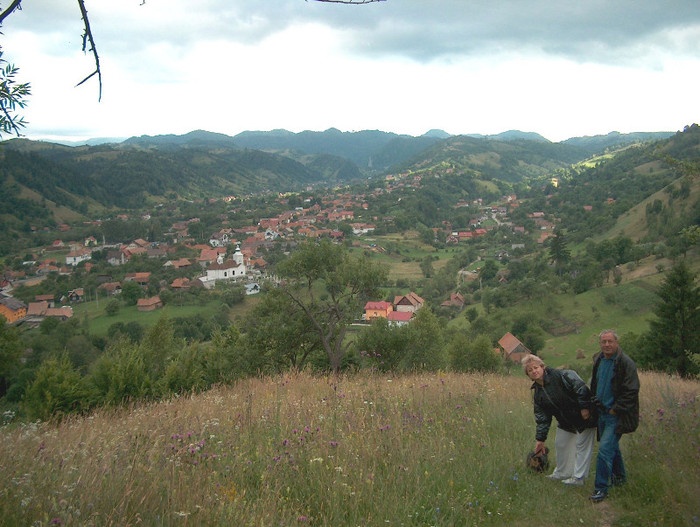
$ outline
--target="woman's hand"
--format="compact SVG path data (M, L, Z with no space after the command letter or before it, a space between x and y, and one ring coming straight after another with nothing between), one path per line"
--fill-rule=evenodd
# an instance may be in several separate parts
M582 409L581 411L581 415L584 420L588 420L590 417L590 411L587 409Z
M545 443L542 441L536 441L535 447L534 450L535 455L538 455L540 452L544 452L545 450Z

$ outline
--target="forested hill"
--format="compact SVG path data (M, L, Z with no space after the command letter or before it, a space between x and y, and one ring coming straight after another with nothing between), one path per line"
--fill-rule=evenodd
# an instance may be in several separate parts
M66 190L76 198L91 198L106 207L139 208L147 204L150 198L161 199L165 197L189 199L260 192L268 189L277 191L299 189L307 185L322 182L335 182L340 178L347 180L361 177L360 171L344 159L325 155L320 163L314 158L298 161L289 157L256 150L219 146L191 145L175 146L171 143L157 146L110 145L71 147L21 140L13 140L5 143L0 153L0 176L4 182L11 176L15 183L26 187L59 204L67 204Z
M437 143L426 149L405 163L395 167L396 171L415 171L433 167L448 166L457 171L468 171L477 175L481 179L497 179L510 182L517 182L528 178L542 176L567 167L586 158L585 152L580 148L557 143L519 139L506 141L465 136L456 136Z
M59 209L68 211L76 218L102 214L99 209L144 209L154 203L177 199L196 199L272 191L298 190L314 184L337 185L362 179L371 172L361 170L351 160L330 152L318 153L286 150L275 153L237 146L241 139L202 131L182 135L133 138L122 143L75 147L18 139L0 143L0 189L3 195L0 217L7 230L48 227L61 222L55 211ZM611 145L625 142L619 135L605 136L584 147L575 144L552 143L543 138L512 131L505 138L458 136L444 138L444 133L433 132L421 137L400 136L381 132L354 135L331 131L316 137L319 145L329 137L341 143L343 139L379 138L371 157L378 166L389 165L399 158L411 160L391 167L393 171L418 171L432 169L474 179L498 181L502 189L514 184L527 186L534 180L569 171L574 163L584 160L595 142L607 154L605 163L599 162L585 177L595 181L595 174L604 173L608 188L614 188L619 201L628 204L641 196L639 192L625 192L625 187L652 190L658 186L658 178L647 176L649 158L661 144L667 155L680 160L697 159L699 153L690 146L693 134L679 134L653 143L641 143L639 134L628 138L640 147L624 150L624 155L611 151ZM634 179L641 174L645 182L642 186ZM282 137L292 133L276 132Z

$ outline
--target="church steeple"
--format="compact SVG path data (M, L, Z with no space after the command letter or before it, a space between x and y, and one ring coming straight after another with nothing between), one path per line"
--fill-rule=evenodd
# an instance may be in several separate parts
M233 259L235 263L239 265L243 265L244 263L244 256L241 251L240 248L240 243L238 243L237 242L235 251L233 255Z

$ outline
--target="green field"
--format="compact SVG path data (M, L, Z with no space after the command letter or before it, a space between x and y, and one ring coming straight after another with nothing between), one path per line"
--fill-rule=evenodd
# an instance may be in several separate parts
M607 501L593 506L589 501L595 462L585 486L572 488L525 469L525 457L534 444L535 427L529 381L519 370L513 375L430 373L398 376L363 374L335 377L293 373L267 378L253 378L198 394L119 409L109 409L57 423L6 424L0 427L0 516L6 525L126 525L375 526L556 526L587 525L610 526L696 525L699 513L700 461L698 450L700 382L646 372L641 372L640 428L620 441L628 473L627 485L612 489ZM554 429L547 440L554 462Z
M74 306L74 316L83 321L86 313L88 317L90 333L99 336L105 336L111 325L120 322L126 324L130 322L136 322L145 327L149 327L156 323L161 316L165 315L169 318L189 317L194 315L211 316L221 309L223 304L218 300L213 300L204 305L190 305L180 306L169 304L160 309L147 312L139 311L136 306L121 306L117 314L109 317L105 312L106 301L95 302L95 301L81 303Z

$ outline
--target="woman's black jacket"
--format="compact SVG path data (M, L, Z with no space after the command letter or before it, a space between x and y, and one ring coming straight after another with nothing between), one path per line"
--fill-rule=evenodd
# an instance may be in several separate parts
M546 367L543 376L544 382L542 386L535 381L532 386L534 390L534 410L536 425L536 440L544 442L547 438L553 415L557 419L558 427L572 433L580 432L587 428L594 428L597 424L595 406L592 400L591 392L582 379L573 370L560 370ZM585 421L581 415L581 409L589 409L591 417Z

